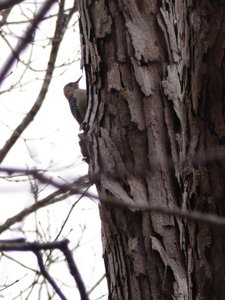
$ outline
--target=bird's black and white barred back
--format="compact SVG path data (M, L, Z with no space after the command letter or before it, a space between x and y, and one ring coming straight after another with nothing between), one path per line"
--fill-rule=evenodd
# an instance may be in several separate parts
M79 86L78 81L79 83L80 77L76 82L72 82L67 84L64 88L64 94L65 96L68 100L72 114L79 124L81 124L83 121L85 117L87 108L87 94L85 89L80 89Z

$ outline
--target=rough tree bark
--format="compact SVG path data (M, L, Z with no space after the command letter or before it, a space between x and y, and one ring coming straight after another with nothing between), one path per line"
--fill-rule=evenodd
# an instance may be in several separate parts
M178 217L139 211L138 205L145 204L184 208L224 215L224 201L225 197L224 180L225 163L221 155L225 141L224 110L224 70L225 12L224 1L190 0L147 0L131 1L127 0L95 1L79 0L79 6L83 55L83 64L86 70L89 98L89 105L85 121L88 125L82 137L82 147L89 161L90 176L96 181L99 196L102 200L100 208L105 261L110 299L224 299L225 285L225 246L224 231L201 223L192 223ZM106 203L106 198L125 206L121 207ZM132 210L127 208L128 203L135 203L138 209Z

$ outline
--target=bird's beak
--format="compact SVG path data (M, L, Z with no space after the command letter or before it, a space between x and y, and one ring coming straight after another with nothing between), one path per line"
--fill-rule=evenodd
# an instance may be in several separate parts
M78 78L79 79L75 81L75 83L79 83L80 79L84 76L82 75Z

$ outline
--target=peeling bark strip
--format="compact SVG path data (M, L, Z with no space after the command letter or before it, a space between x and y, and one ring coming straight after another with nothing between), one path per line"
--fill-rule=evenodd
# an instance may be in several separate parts
M225 161L217 161L208 156L211 150L225 145L225 136L224 113L224 68L225 8L224 1L144 0L137 1L121 0L103 1L79 0L79 6L82 42L83 60L89 86L89 106L85 121L90 125L82 138L82 144L89 159L89 173L94 178L98 175L97 186L100 198L113 197L123 203L133 203L179 207L224 215L225 186L224 181ZM225 239L223 232L219 232L205 225L190 223L172 216L161 215L118 208L102 203L100 210L102 225L104 252L110 299L224 299L225 285Z

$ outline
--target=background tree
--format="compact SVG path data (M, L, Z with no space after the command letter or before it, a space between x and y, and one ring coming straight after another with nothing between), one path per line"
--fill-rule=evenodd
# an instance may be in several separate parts
M79 298L79 292L82 299L101 297L107 291L101 283L104 278L103 269L101 265L101 249L97 205L89 199L82 199L85 192L90 185L87 179L86 172L76 150L78 143L76 136L79 130L70 114L67 100L64 99L62 89L67 80L73 81L79 75L79 36L77 32L77 9L75 1L7 1L0 2L0 27L1 68L0 75L1 90L0 115L1 146L0 155L0 189L1 193L0 214L0 249L1 253L0 260L1 271L0 280L0 295L6 299L64 299Z
M102 225L105 264L109 290L109 299L224 299L225 281L224 231L203 222L190 221L197 211L224 217L224 139L225 135L224 116L224 68L225 12L224 1L144 1L85 1L79 0L79 6L84 62L88 84L89 104L86 120L88 125L82 139L83 150L89 161L89 172L92 179L96 184L101 202L100 210ZM205 214L205 221L211 222L213 216ZM161 213L167 210L168 214L155 213L161 206ZM221 224L225 221L221 217Z

